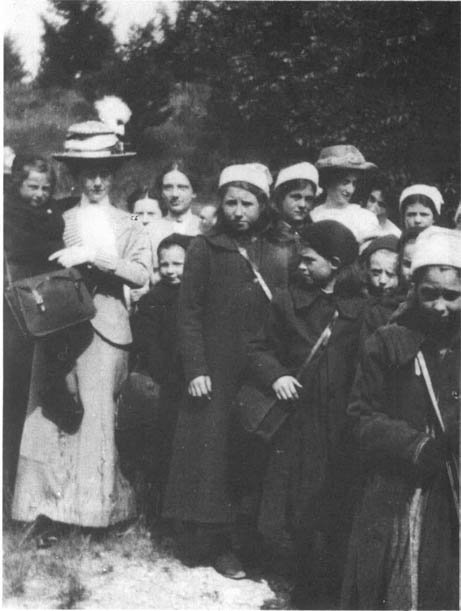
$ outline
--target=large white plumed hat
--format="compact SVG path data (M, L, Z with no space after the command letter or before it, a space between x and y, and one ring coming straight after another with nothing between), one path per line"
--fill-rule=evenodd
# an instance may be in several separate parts
M88 160L101 161L114 161L129 158L134 156L135 152L123 152L122 144L113 129L101 122L97 121L86 121L69 126L64 144L64 151L53 155L57 160L66 161Z
M423 184L416 184L408 187L403 190L400 196L399 201L399 209L401 209L403 203L406 198L415 195L423 195L429 198L433 202L436 212L440 215L442 206L444 202L441 194L439 190L435 187Z
M270 187L272 183L272 177L268 168L264 165L260 163L250 163L246 164L242 164L230 165L223 169L220 175L218 187L220 188L223 186L232 182L246 182L255 186L262 190L268 197L270 193Z
M456 230L435 226L431 226L423 231L417 238L415 243L415 247L412 259L412 274L418 269L429 265L450 266L461 269L461 232Z
M111 128L119 136L125 136L125 126L131 118L132 112L125 102L120 97L109 95L97 100L94 104L95 109L98 115L99 120Z
M318 195L323 191L319 186L319 174L317 169L313 164L306 162L301 162L287 167L280 170L273 189L277 189L280 185L293 180L307 180L314 184L315 188L315 194Z

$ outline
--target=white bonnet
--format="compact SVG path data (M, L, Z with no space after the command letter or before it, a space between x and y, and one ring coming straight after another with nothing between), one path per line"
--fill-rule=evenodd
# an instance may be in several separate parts
M274 188L276 189L281 185L292 180L307 180L311 182L315 185L316 195L320 194L322 190L319 186L319 174L317 169L313 164L306 162L301 162L281 169L277 177Z
M270 193L270 186L272 183L272 177L269 170L265 165L258 163L250 163L246 164L242 164L230 165L223 169L220 175L218 187L221 188L222 186L232 182L246 182L255 186L262 190L268 197Z
M443 204L443 198L439 190L435 187L427 185L421 184L416 184L408 187L403 190L400 196L399 201L399 208L401 209L402 204L405 199L410 196L415 195L423 195L431 199L438 214L442 213L441 212L441 208Z
M412 274L418 269L430 265L451 266L461 269L461 232L456 230L435 226L431 226L423 231L417 238L415 242L415 247L412 259Z

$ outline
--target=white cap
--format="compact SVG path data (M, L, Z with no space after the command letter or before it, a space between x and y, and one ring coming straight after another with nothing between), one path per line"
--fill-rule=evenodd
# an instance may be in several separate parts
M251 163L247 164L240 164L228 166L224 168L220 175L218 188L221 188L222 186L232 182L246 182L256 186L264 192L268 197L270 193L270 186L272 183L272 177L269 170L265 165L258 163Z
M415 242L415 247L412 259L412 274L418 269L430 265L451 266L461 269L461 232L456 230L435 226L431 226L423 231L417 238Z
M402 192L399 199L399 209L401 209L402 204L405 199L410 196L415 195L423 195L431 199L438 214L442 213L441 212L441 208L444 202L441 194L439 190L435 187L427 185L421 184L417 184L406 188Z
M311 182L315 185L316 195L320 194L322 190L319 186L319 174L317 169L314 165L307 162L303 162L281 169L277 177L274 188L277 189L280 185L293 180L307 180Z

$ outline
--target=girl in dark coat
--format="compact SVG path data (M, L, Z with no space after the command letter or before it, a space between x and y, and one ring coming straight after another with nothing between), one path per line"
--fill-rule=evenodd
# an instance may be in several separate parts
M459 401L461 281L461 235L453 230L431 227L417 238L412 265L415 294L413 306L403 314L398 323L378 329L365 344L349 410L354 419L367 479L363 497L355 518L343 588L342 607L349 609L459 609L459 529L457 499L459 495L458 467L459 459ZM430 398L424 375L425 362L438 404L439 416Z
M177 340L177 319L178 301L186 251L193 237L177 234L172 234L160 242L157 252L159 267L160 281L145 295L139 301L136 312L132 318L133 342L133 350L139 363L160 387L158 414L154 414L152 422L145 423L141 431L137 428L133 430L132 444L137 464L141 463L156 491L155 507L148 507L148 513L154 518L158 517L158 508L168 474L172 443L175 430L179 406L184 399L185 389L184 373Z
M204 562L214 562L215 567L228 576L241 579L245 574L235 556L229 554L229 535L235 522L238 504L231 486L233 476L230 461L231 437L231 406L245 371L246 361L242 333L243 327L256 327L268 309L268 288L272 291L284 285L287 275L284 262L280 262L271 244L260 233L267 223L269 183L264 166L248 164L227 167L221 174L219 185L220 204L218 227L213 234L197 237L191 245L187 255L179 302L179 343L183 358L189 397L179 415L163 511L164 517L190 523L198 528L199 533L214 531L210 537L196 535L195 547L207 538L206 552L200 560ZM246 255L254 262L268 286L262 289Z
M11 183L4 197L4 229L5 281L10 277L11 281L33 276L57 268L57 264L48 262L48 256L63 246L62 238L64 227L62 216L54 201L50 200L55 185L55 175L50 163L43 158L31 155L24 156L18 154L13 161ZM22 333L8 304L4 303L4 382L3 397L4 415L3 463L4 499L8 499L14 486L21 433L26 411L34 343Z
M248 348L251 373L268 390L272 388L275 396L286 403L292 415L274 437L270 460L265 479L260 519L260 529L265 536L279 538L285 530L291 533L298 555L298 585L293 602L303 608L319 608L323 604L333 604L338 589L342 550L345 546L350 512L350 494L354 475L346 413L348 391L353 380L364 299L338 294L336 287L341 272L355 260L358 254L358 245L351 231L337 221L320 221L303 230L300 235L300 261L297 278L274 298L271 320L267 326L266 333L250 341ZM337 317L327 346L312 362L309 370L299 381L294 377L321 334L331 321L336 311ZM322 570L320 551L331 554Z

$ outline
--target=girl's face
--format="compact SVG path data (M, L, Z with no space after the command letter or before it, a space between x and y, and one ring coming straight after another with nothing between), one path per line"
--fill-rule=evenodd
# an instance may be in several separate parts
M157 200L149 198L144 198L136 201L133 208L133 212L137 218L142 224L144 226L151 224L154 220L163 217Z
M366 205L366 209L373 213L380 219L387 218L387 210L385 204L383 193L381 190L373 190L370 194L367 201Z
M327 189L327 195L329 199L339 206L345 206L349 204L355 192L358 178L358 173L351 171L343 175L339 180L332 184Z
M397 265L398 267L398 254L385 249L381 249L371 254L368 267L368 274L370 286L370 292L377 296L389 294L397 288L398 284Z
M217 211L215 207L216 206L206 205L201 209L199 216L200 220L200 229L202 234L205 234L211 231L211 230L215 225L217 221Z
M162 197L172 215L180 216L190 209L192 201L195 196L192 186L187 176L183 173L177 170L172 170L163 176L162 185Z
M249 191L240 187L230 186L224 195L222 203L222 211L225 219L232 229L239 233L246 233L258 220L261 213L261 207L256 196Z
M51 195L51 186L50 179L48 174L31 170L28 175L21 184L19 188L19 195L24 202L34 207L41 207L47 203Z
M406 287L410 286L411 280L411 267L413 254L415 247L416 240L411 240L405 244L404 248L402 253L400 267L400 276L402 284Z
M173 245L166 249L160 251L159 256L159 272L162 279L169 284L174 285L180 284L183 273L185 258L185 251L180 245Z
M435 219L432 210L428 207L420 203L413 203L406 206L404 214L404 225L405 229L413 227L428 227L433 225Z
M282 217L289 225L303 223L308 216L314 204L315 195L313 186L309 184L303 189L295 189L287 193L282 201L281 208Z
M416 288L419 307L424 314L426 314L428 321L441 326L454 321L459 320L461 309L461 281L459 270L452 267L428 266L425 271L424 276Z

